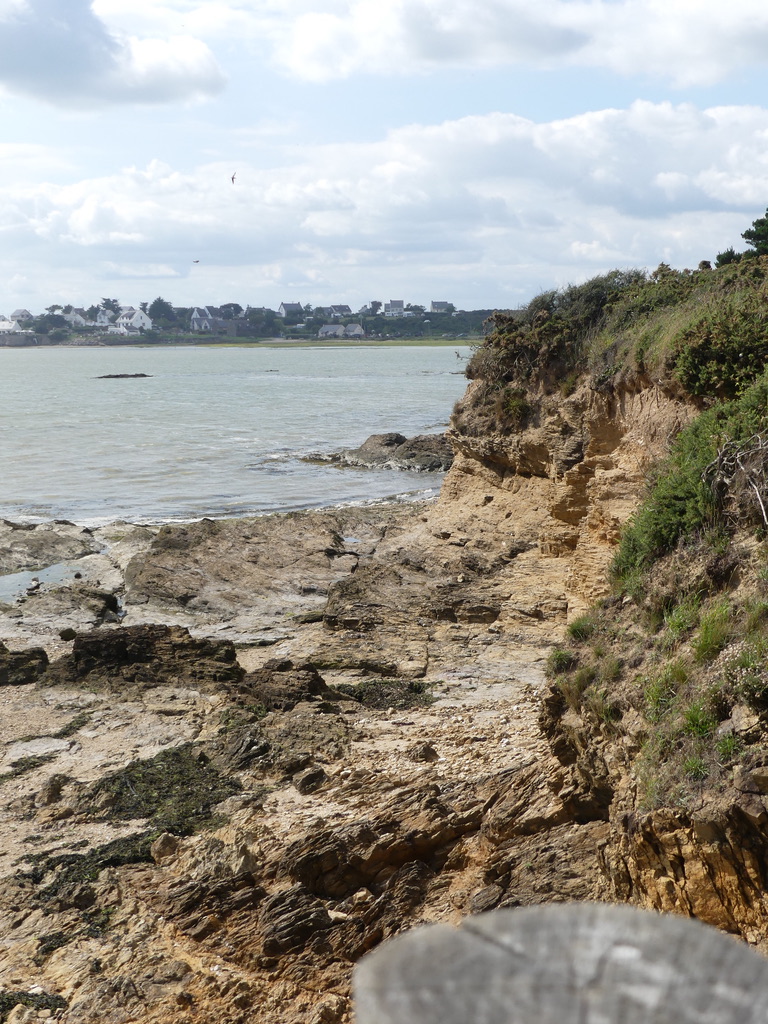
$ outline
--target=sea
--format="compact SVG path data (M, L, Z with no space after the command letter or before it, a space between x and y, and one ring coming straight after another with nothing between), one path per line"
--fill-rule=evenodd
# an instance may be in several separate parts
M428 499L438 494L443 474L351 468L311 459L360 445L371 434L395 431L408 436L445 430L453 405L467 387L463 370L471 350L465 346L389 346L377 344L346 346L259 345L0 348L0 518L27 523L64 519L89 527L120 520L139 523L178 522L383 501Z

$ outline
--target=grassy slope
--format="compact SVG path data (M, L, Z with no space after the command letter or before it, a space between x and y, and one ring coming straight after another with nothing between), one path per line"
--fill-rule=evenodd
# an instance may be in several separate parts
M466 373L478 383L457 429L514 431L535 415L536 397L545 391L567 393L587 378L593 387L609 390L655 381L697 403L703 412L676 440L668 460L657 468L642 505L626 529L614 563L614 595L571 626L568 644L552 653L548 673L563 697L563 709L577 710L600 730L622 734L622 722L642 716L646 738L635 769L643 805L684 804L708 785L717 789L737 762L768 747L768 528L756 493L768 506L768 258L755 257L715 270L675 272L663 265L652 274L616 271L574 287L537 296L519 316L496 315L491 334L475 352ZM751 730L733 728L733 710L758 722Z

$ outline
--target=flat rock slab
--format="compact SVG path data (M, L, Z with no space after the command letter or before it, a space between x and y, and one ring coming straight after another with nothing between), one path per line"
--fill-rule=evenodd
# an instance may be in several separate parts
M588 902L499 911L467 918L458 929L442 924L418 928L386 944L364 959L356 969L354 986L357 1024L471 1024L747 1024L768 1020L768 961L742 944L695 920L646 912L624 906Z

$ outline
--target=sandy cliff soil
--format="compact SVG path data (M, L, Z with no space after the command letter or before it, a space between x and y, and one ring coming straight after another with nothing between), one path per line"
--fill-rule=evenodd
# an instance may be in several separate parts
M605 571L621 524L634 506L647 469L692 411L650 385L617 398L587 389L542 406L535 425L515 436L451 434L457 455L436 505L369 508L157 528L122 524L87 532L66 523L31 529L0 523L2 571L36 576L5 577L7 602L0 606L0 754L0 901L0 1007L17 1023L50 1015L68 1022L254 1021L335 1023L349 1020L348 985L353 962L382 939L421 920L447 920L494 907L617 895L610 851L609 797L597 787L582 786L541 729L545 658L568 621L606 588Z

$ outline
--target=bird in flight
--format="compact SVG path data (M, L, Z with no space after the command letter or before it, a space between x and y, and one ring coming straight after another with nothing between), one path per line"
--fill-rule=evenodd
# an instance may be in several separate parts
M196 264L200 262L199 259L197 259L195 260L191 261Z
M232 184L236 183L235 182L236 174L236 172L232 174L231 179Z

